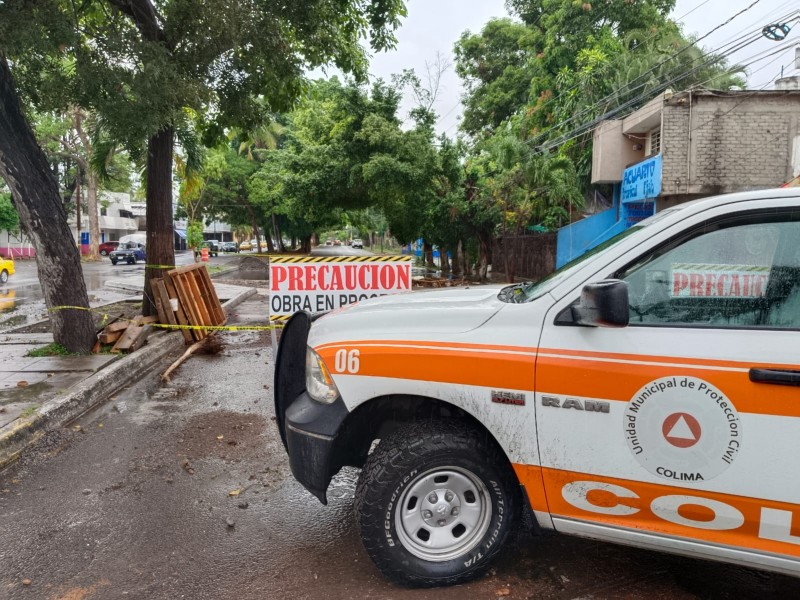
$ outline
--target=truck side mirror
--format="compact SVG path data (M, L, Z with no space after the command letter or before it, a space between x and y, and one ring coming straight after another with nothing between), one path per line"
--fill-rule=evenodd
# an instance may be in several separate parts
M584 326L619 327L626 327L629 323L629 312L628 289L627 283L620 280L611 279L588 284L583 288L579 303L572 307L573 323Z

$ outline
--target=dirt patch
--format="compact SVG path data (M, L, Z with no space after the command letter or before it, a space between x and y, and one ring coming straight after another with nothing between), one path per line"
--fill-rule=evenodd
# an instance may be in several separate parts
M258 415L221 411L193 416L187 423L178 441L179 453L189 459L212 458L237 461L247 457L262 447L264 443L261 436L266 426L266 419Z
M142 305L141 301L122 301L93 308L91 313L93 317L96 329L100 329L117 317L124 319L132 319L142 313ZM45 320L40 322L18 328L8 330L7 333L48 333L51 331L50 320Z

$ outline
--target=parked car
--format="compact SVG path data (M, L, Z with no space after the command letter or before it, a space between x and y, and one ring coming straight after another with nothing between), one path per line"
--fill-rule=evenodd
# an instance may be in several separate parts
M0 256L0 283L5 284L8 280L10 275L13 275L15 272L15 268L13 259L7 259Z
M363 241L357 238L352 240L351 246L352 248L356 248L363 249Z
M251 242L245 240L239 244L239 250L242 251L248 251L252 250L253 246L252 246Z
M326 240L325 245L329 246L333 245L333 240L329 238L329 239Z
M208 255L217 257L220 250L219 244L217 240L206 240L200 244L200 249L204 248L208 248Z
M430 291L365 299L323 315L297 311L282 330L274 384L276 422L295 478L324 504L331 479L343 466L362 467L353 502L366 552L388 578L405 585L432 586L460 583L484 573L510 533L526 521L557 532L800 576L800 484L794 460L800 453L800 252L800 188L726 194L669 207L627 229L538 282Z
M334 246L341 246L342 244L341 240L337 239L335 239L333 243Z
M113 265L115 265L119 262L124 262L128 264L135 264L140 260L146 263L146 253L144 244L135 242L127 242L119 245L118 248L110 253L109 257Z
M113 251L117 249L120 243L119 241L107 241L99 245L99 254L102 256L107 256Z
M239 246L234 242L224 242L222 245L222 251L225 252L231 252L238 253L239 251Z

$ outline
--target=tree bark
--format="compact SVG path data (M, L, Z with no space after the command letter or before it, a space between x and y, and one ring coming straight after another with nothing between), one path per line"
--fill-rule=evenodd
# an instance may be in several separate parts
M96 340L92 314L85 310L58 307L89 308L88 296L80 262L80 255L68 223L56 180L51 172L45 155L36 142L33 132L23 116L20 103L5 56L0 53L0 174L11 190L13 203L19 214L22 228L35 247L38 271L55 341L72 352L89 352Z
M79 162L84 172L86 184L86 212L88 214L89 246L88 260L99 261L99 242L100 234L97 204L98 180L89 163L93 151L91 142L83 126L86 115L81 108L75 107L72 112L72 120L85 154L85 158L81 159L79 154L77 154ZM80 238L80 217L77 224Z
M282 253L285 252L285 247L283 243L282 234L277 218L274 212L271 214L272 220L273 230L275 237L278 251Z
M75 200L76 204L76 218L77 240L77 244L79 251L79 255L82 252L81 219L82 186L80 182L82 173L80 168L76 176Z
M275 249L272 238L272 234L268 233L268 229L263 227L265 240L267 244L267 251L271 254L275 252Z
M172 162L174 138L174 131L172 127L166 127L148 140L146 203L147 208L146 225L146 242L147 267L145 271L145 278L142 311L143 316L157 316L152 289L152 280L164 277L163 265L175 265L175 258L173 244L172 173Z
M463 240L459 240L458 243L456 253L456 274L464 278L468 277L468 267L467 263L466 254L464 250L464 245Z
M428 267L433 268L437 268L434 262L433 253L433 248L432 244L426 241L423 241L423 254L424 262Z
M479 256L478 258L477 277L481 282L485 282L488 277L488 267L491 258L492 242L491 234L479 234L478 237Z
M96 175L90 170L87 171L86 190L87 188L87 208L89 224L89 254L88 259L94 261L99 260L99 242L100 234L97 199L98 184Z
M443 246L440 246L440 267L442 276L447 276L450 272L450 263L448 257L447 248Z

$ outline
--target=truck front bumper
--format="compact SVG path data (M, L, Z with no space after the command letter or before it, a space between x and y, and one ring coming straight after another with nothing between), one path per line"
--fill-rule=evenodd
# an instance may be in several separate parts
M287 323L282 332L276 361L274 390L276 420L279 432L289 455L290 465L294 477L324 504L327 504L326 491L332 477L339 468L333 461L337 435L349 412L340 396L332 404L322 404L310 398L305 390L305 361L308 335L313 317L307 313L298 311Z
M285 429L290 466L294 476L303 486L323 503L327 504L326 492L331 479L338 467L332 464L338 434L349 412L340 396L334 403L327 405L320 404L309 397L304 391L288 408L285 414Z

